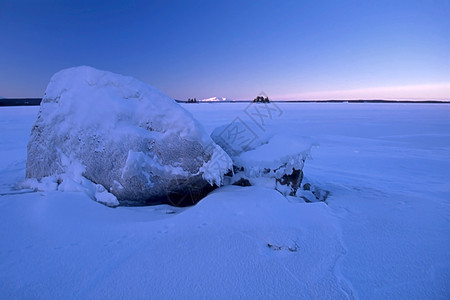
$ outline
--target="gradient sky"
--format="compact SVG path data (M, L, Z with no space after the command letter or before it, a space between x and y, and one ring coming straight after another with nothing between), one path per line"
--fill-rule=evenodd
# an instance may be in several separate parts
M62 1L0 0L0 97L41 97L51 76L61 69L81 65L86 65L135 77L156 87L175 99L204 98L216 96L238 99L252 99L262 91L274 99L450 99L450 1L363 1L161 1Z

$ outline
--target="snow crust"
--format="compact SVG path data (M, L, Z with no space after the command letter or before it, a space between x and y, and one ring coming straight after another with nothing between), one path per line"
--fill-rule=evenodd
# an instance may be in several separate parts
M271 124L271 130L289 135L307 135L319 143L303 168L307 182L331 193L326 202L305 203L297 197L284 197L276 191L259 186L249 187L227 186L217 189L192 208L180 208L164 205L141 207L119 207L112 209L91 200L84 192L35 191L14 188L25 177L26 149L29 133L37 114L37 107L0 107L0 191L0 299L123 299L140 299L150 296L159 299L273 298L278 299L449 299L450 263L449 251L450 179L450 106L437 104L280 104L284 117ZM221 124L230 122L245 109L247 104L185 105L210 133Z
M129 204L142 202L153 199L162 199L171 188L179 190L185 188L180 182L190 178L190 184L201 186L205 183L220 185L224 174L231 166L231 160L221 148L216 146L198 122L189 113L173 100L155 88L133 78L83 66L60 71L52 77L45 93L36 122L33 128L28 146L27 177L39 180L45 177L66 174L57 180L64 180L68 177L79 183L82 176L102 186L122 201ZM214 169L207 169L212 157L224 157L214 163ZM177 186L173 187L170 182L175 178ZM197 183L191 181L194 176Z
M233 158L234 163L239 167L243 167L247 175L253 177L259 177L268 169L275 171L275 177L278 178L285 174L290 174L293 169L302 170L306 159L309 156L312 145L312 141L305 137L301 138L293 136L279 134L274 136L266 143L261 145L255 149L240 153L240 154Z

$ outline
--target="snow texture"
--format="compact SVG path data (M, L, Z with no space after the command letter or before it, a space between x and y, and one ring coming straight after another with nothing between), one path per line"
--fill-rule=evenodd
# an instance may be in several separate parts
M52 77L48 86L29 140L26 177L41 180L45 177L58 176L57 181L71 180L84 186L82 177L104 187L104 192L97 186L94 194L97 201L104 203L113 203L114 195L121 204L130 205L139 205L153 203L163 203L171 200L173 195L188 194L194 188L196 192L196 201L207 193L213 184L221 186L223 175L231 166L231 160L209 137L198 122L189 113L173 100L155 88L133 78L98 70L87 66L83 66L60 71ZM209 168L212 159L219 156L223 159L214 161L214 168Z
M306 203L295 197L284 197L274 190L258 186L246 187L226 186L216 189L196 205L186 208L165 205L110 208L90 200L85 192L38 191L14 188L25 176L27 141L38 107L0 107L0 299L290 299L450 299L450 196L450 104L368 104L288 103L279 105L284 114L269 125L272 131L289 135L308 135L321 146L313 148L312 155L303 168L306 182L317 188L331 191L326 202ZM245 122L252 122L243 112L248 104L223 104L217 105L185 105L210 134L220 124L229 123L238 116Z

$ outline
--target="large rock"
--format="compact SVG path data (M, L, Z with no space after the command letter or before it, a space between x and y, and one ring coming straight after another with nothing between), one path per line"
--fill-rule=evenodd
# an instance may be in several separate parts
M103 186L106 190L115 195L122 205L142 205L160 203L168 203L182 205L194 203L204 196L215 185L221 185L223 176L232 166L231 158L219 147L215 144L192 115L170 98L158 90L133 78L102 71L84 66L64 70L54 74L48 86L36 122L33 126L28 146L26 177L40 180L44 177L65 174L60 178L76 178L83 177Z

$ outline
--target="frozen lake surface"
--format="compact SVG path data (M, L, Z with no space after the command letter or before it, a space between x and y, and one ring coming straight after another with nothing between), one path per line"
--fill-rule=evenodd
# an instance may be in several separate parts
M93 201L83 193L17 191L14 187L25 177L26 145L39 107L1 107L0 115L0 298L54 299L129 298L238 298L375 299L450 299L450 261L450 104L396 104L294 103L272 104L220 103L220 104L183 104L210 133L216 127L236 120L257 127L254 134L258 135L270 130L311 138L315 144L311 159L306 161L304 172L307 181L331 193L326 202L306 203L294 198L287 199L274 190L257 187L226 186L215 190L194 207L178 208L167 206L109 208Z

